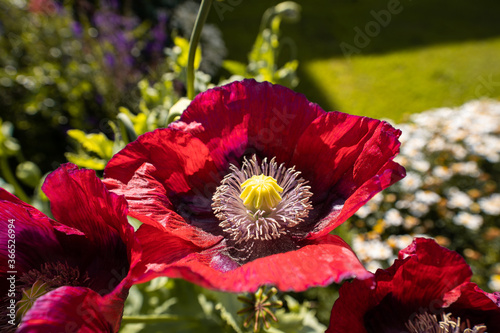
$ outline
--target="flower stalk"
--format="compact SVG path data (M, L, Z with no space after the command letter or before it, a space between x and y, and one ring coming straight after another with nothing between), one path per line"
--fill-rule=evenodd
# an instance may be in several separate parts
M190 40L189 50L188 54L187 71L187 98L191 100L194 98L195 94L194 85L195 75L195 71L194 66L196 50L199 42L202 30L208 16L213 0L202 0L192 33Z

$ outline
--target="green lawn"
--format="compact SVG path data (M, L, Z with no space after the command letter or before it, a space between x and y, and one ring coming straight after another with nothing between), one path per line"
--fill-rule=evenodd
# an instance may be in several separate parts
M474 2L466 0L442 0L438 2L429 0L356 0L312 0L300 2L303 8L301 21L294 24L283 23L283 37L291 37L296 47L297 56L300 61L299 75L301 82L296 89L327 110L337 110L354 114L403 120L406 114L443 106L457 106L468 100L485 96L500 98L500 26L496 17L500 10L500 2L485 0ZM280 1L233 1L233 10L220 15L216 11L212 11L209 21L220 26L229 50L229 58L244 61L257 32L261 15L266 8ZM341 45L357 48L350 58L344 56ZM359 31L366 35L366 39L360 39ZM378 24L375 16L380 16Z

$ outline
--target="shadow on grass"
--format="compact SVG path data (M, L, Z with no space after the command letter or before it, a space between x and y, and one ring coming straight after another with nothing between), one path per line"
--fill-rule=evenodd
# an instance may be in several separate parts
M492 0L481 0L474 2L467 0L442 0L438 2L431 0L311 0L299 2L303 8L300 22L292 24L282 23L282 36L290 36L297 45L298 57L302 64L316 59L341 58L347 55L357 55L382 54L399 50L417 48L446 43L453 43L492 38L500 35L500 24L498 24L498 14L500 10L500 2ZM231 8L224 12L213 10L209 20L221 27L229 52L229 58L244 62L257 33L262 13L269 7L282 1L254 1L235 0L226 2ZM309 76L306 70L299 70L300 84L296 90L307 95L310 100L319 103L324 109L334 110L336 106L330 103L320 87L321 83Z

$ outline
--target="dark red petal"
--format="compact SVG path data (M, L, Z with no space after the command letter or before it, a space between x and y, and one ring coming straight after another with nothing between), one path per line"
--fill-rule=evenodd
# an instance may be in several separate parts
M113 285L117 285L127 274L129 267L133 267L139 260L141 250L133 230L127 219L127 204L124 198L108 191L93 170L79 170L77 166L69 163L62 166L48 176L42 188L51 201L51 211L60 224L57 229L68 233L69 228L77 229L85 234L85 240L60 236L59 240L65 248L68 256L85 256L84 265L89 265L87 268L91 277L95 279L95 290L102 294L110 292L111 280L114 280Z
M254 291L263 285L273 285L282 290L302 291L313 286L325 286L333 282L339 282L345 279L356 277L363 279L370 277L371 273L367 272L347 244L337 236L328 235L310 242L297 250L273 255L257 259L239 267L223 254L224 250L223 244L205 250L197 249L192 245L178 238L174 240L175 235L164 235L160 237L150 229L145 229L144 233L150 234L147 238L142 235L138 235L141 240L146 239L142 246L146 249L145 260L146 266L150 268L150 278L162 275L177 278L183 278L204 287L233 292L243 292Z
M419 311L434 311L442 307L447 293L463 283L469 281L472 274L469 267L461 256L454 252L439 246L433 239L416 238L410 246L400 252L399 257L388 270L378 270L375 274L376 288L370 288L360 281L356 281L351 284L345 284L341 287L340 296L334 305L328 332L343 332L341 328L350 327L359 327L352 332L366 332L359 328L369 324L374 331L382 331L389 328L405 329L404 325L411 315Z
M273 85L268 82L257 82L253 80L243 80L209 90L198 95L183 114L180 120L186 123L194 122L199 123L203 126L204 130L193 135L199 138L208 146L220 170L227 168L229 161L235 160L240 162L242 154L256 153L262 157L276 157L279 163L288 163L293 153L297 141L301 134L314 119L325 113L318 105L311 103L301 94L296 93L289 89L278 85Z
M0 227L2 231L0 233L0 242L5 245L0 247L0 273L5 275L7 271L16 271L20 274L28 271L34 267L39 267L43 262L52 261L63 254L63 250L54 231L51 220L33 207L21 201L15 197L7 193L4 189L0 189ZM9 254L8 249L8 245L14 246L15 252L15 263L13 268L8 266ZM13 233L8 233L9 229L12 229ZM9 228L10 223L14 226ZM8 237L12 234L12 238ZM4 283L5 279L1 281Z
M48 175L42 187L44 192L50 200L52 213L58 222L81 231L90 239L100 244L108 244L118 233L125 233L129 227L126 219L127 205L124 198L109 192L98 178L93 170L80 169L75 165L69 163L63 165L55 171Z
M444 297L445 301L445 312L451 312L454 317L460 317L463 321L467 319L470 320L472 326L483 324L487 327L487 332L500 332L500 308L496 301L498 299L496 295L487 293L482 290L474 283L467 282L451 291Z
M441 300L446 292L465 282L469 281L472 273L470 268L462 257L457 253L440 246L433 239L416 238L412 244L399 253L399 258L392 267L388 270L389 276L385 274L376 275L378 284L377 291L385 294L390 293L403 304L427 306L434 300Z
M363 317L367 311L377 305L380 299L375 297L373 289L373 279L360 280L356 279L350 282L345 282L339 290L339 297L334 304L331 312L330 323L326 333L367 333Z
M120 304L113 303L109 303L96 293L88 288L74 287L62 287L54 290L38 299L33 306L26 314L23 318L17 332L21 333L72 332L88 333L117 332L119 329L123 307L123 300Z

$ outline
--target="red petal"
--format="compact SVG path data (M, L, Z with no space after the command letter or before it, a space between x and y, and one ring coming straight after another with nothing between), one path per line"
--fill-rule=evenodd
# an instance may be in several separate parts
M154 176L161 181L169 191L169 195L182 194L190 191L194 188L202 191L206 188L208 183L214 183L218 186L222 176L218 175L207 147L197 139L187 132L170 129L159 129L140 136L137 140L129 144L109 161L104 171L105 178L115 178L126 185L141 166L146 162L152 164L156 169Z
M339 291L339 297L333 306L330 319L330 324L326 332L327 333L343 333L347 332L352 333L367 333L363 317L368 310L377 305L380 299L374 296L372 279L360 280L356 279L351 282L347 282L343 284Z
M150 270L148 278L156 277L161 275L176 278L183 278L204 287L233 292L243 292L254 291L263 285L273 285L282 290L302 291L313 286L325 286L333 282L339 282L345 279L356 277L363 279L370 277L371 273L366 271L349 246L337 236L328 235L309 243L298 250L282 253L260 258L238 267L225 256L222 244L206 250L197 249L192 245L187 244L181 239L172 239L174 235L164 235L158 238L159 234L152 229L143 230L151 235L146 238L141 235L137 235L147 252L145 261Z
M48 175L42 187L47 196L50 200L52 213L58 222L81 231L90 239L103 245L114 242L114 238L119 234L133 232L127 221L127 205L124 198L109 192L92 170L81 170L75 165L69 163L63 165L55 171Z
M93 264L89 269L95 272L100 271L118 284L119 280L128 274L128 266L132 267L139 261L141 249L132 228L127 219L127 204L124 198L108 191L93 170L78 170L77 166L69 163L63 165L52 173L48 175L42 188L51 201L51 211L60 224L57 229L68 234L79 234L68 231L76 229L82 232L87 240L86 241L65 237L58 239L65 246L68 257L84 251ZM111 285L110 281L98 281L100 277L96 277L96 290L100 290L102 285ZM75 243L81 241L80 248ZM84 264L89 264L86 260ZM111 290L106 290L107 294Z
M203 249L190 241L177 236L177 233L173 234L160 229L154 227L143 223L136 233L143 249L142 260L132 272L134 283L140 283L145 282L162 275L163 271L166 267L191 254L199 252ZM202 280L200 275L195 278Z
M35 208L28 204L24 202L15 196L4 189L0 187L0 201L9 202L14 204L20 208L24 208L33 219L41 221L33 224L38 224L38 223L46 225L52 224L51 220L44 214Z
M33 306L26 314L16 332L22 333L69 332L79 332L84 333L99 332L118 332L122 315L124 298L121 303L110 303L93 291L87 288L75 287L62 287L54 290L38 299Z
M224 175L218 171L206 146L200 141L187 132L168 129L161 129L143 135L128 145L109 162L105 170L106 182L115 189L119 187L118 182L126 185L133 180L133 184L121 188L121 194L134 197L142 196L142 200L149 202L149 208L153 208L156 218L164 219L159 215L167 208L175 207L175 211L188 219L191 224L201 223L206 231L218 227L218 221L212 213L211 202L212 196ZM134 189L138 185L143 193L136 193ZM146 162L150 167L144 167ZM146 175L146 179L141 178Z
M445 297L451 297L448 293L456 287L469 280L472 274L469 267L461 256L454 252L440 246L432 239L416 238L410 246L400 252L400 257L388 270L378 270L375 274L376 287L372 288L363 281L355 281L350 284L344 284L340 290L340 296L333 306L328 332L345 332L348 327L356 328L352 332L366 333L365 325L368 317L374 331L382 331L389 328L396 329L404 329L405 324L412 314L418 311L434 311L441 308Z
M220 170L228 167L228 161L235 160L239 162L244 154L256 153L262 157L276 157L279 163L288 163L294 151L297 140L310 123L325 112L317 105L309 102L304 96L284 87L266 82L257 82L253 80L245 80L209 90L198 95L183 114L180 120L187 123L194 122L201 123L205 130L196 134L209 148Z
M500 332L500 307L497 303L498 298L497 295L487 293L482 290L474 283L467 282L458 287L454 290L449 292L445 297L446 308L443 310L446 312L451 312L454 317L459 317L463 320L469 319L472 326L482 324L486 326L488 332Z
M462 257L458 253L439 246L433 239L416 238L412 244L399 253L399 259L395 263L388 271L390 275L385 277L383 281L377 276L378 290L386 294L391 292L393 297L405 304L409 304L425 306L434 300L438 299L442 299L445 293L459 285L470 280L472 273L470 268Z
M334 282L338 283L346 279L356 277L360 279L369 278L372 274L365 269L350 247L339 236L328 235L315 240L297 250L261 258L251 262L231 271L218 275L209 275L213 288L234 292L255 291L264 284L274 285L281 291L303 291L314 286L325 286Z
M151 163L145 163L138 168L130 180L125 184L118 180L113 178L107 178L102 181L109 190L116 194L125 196L128 205L131 210L143 215L150 216L156 216L159 222L167 212L173 208L171 203L166 194L166 190L163 186L153 175L157 170Z
M326 217L315 229L322 231L315 233L314 237L324 235L342 223L371 198L380 191L405 176L404 168L391 161L399 151L399 143L398 139L400 132L387 123L369 118L350 115L338 112L330 112L314 120L306 130L298 142L292 162L302 174L305 179L310 181L314 205L323 204L326 211L334 210L332 215Z
M144 163L137 171L126 185L115 179L108 178L104 180L107 187L116 194L124 195L128 203L131 212L129 215L138 218L141 222L149 224L154 226L161 230L173 233L177 236L194 242L197 246L206 247L221 239L187 223L184 219L172 210L172 206L166 194L166 190L163 186L153 175L157 169L149 163ZM204 223L203 227L208 228L213 224ZM196 221L190 221L191 224L196 225ZM218 223L212 226L218 228Z
M64 254L64 251L59 242L52 226L53 221L31 206L21 201L3 189L0 189L0 227L2 231L0 234L0 242L5 245L0 248L0 271L4 274L8 271L16 271L20 274L28 271L35 267L39 267L43 262L52 261ZM15 245L15 267L9 267L8 262L9 258L8 245ZM8 229L12 229L15 233L9 233ZM6 283L4 278L1 284ZM10 223L14 226L9 228ZM13 234L13 238L8 237Z

